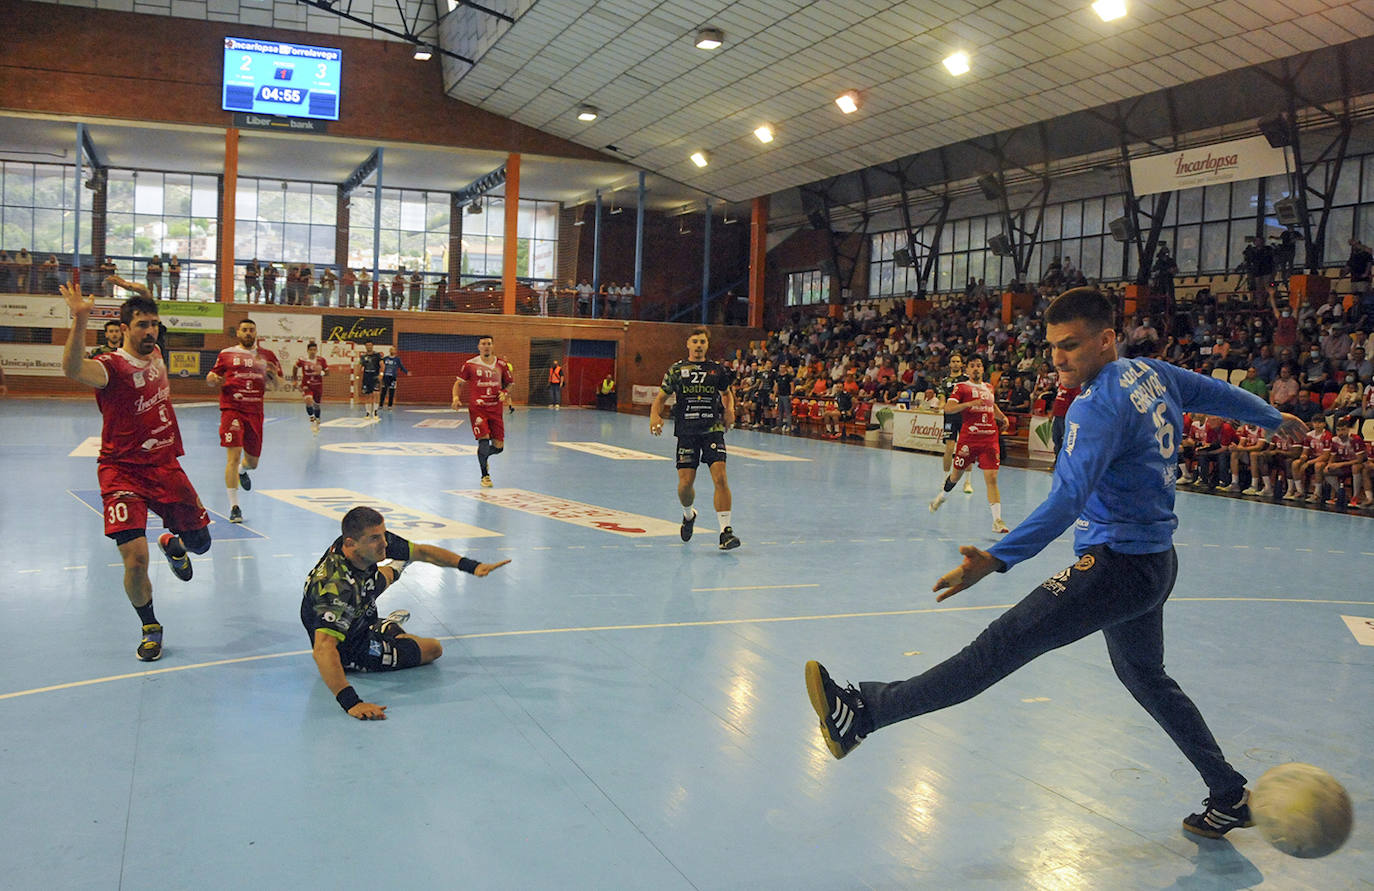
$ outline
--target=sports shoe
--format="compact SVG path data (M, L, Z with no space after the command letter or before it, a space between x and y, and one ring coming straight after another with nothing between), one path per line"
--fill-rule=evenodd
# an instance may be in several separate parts
M1306 501L1309 503L1317 503L1320 499L1320 490L1313 492L1306 497Z
M942 505L944 501L944 495L938 496L929 503L929 510L933 513L937 511Z
M193 575L193 569L191 561L184 547L179 544L181 552L180 556L173 556L169 549L169 545L174 537L171 533L164 533L158 537L158 544L176 577L183 581L190 581Z
M486 488L490 488L494 485L489 475L482 475L480 482L481 487Z
M689 541L692 537L694 530L694 523L698 513L694 509L690 519L684 517L680 527L680 533L682 541Z
M966 494L973 494L974 489L971 477L965 479L964 483L963 492Z
M243 519L240 507L237 505L233 505L229 515L229 522L235 524L239 524L243 522Z
M1241 486L1237 483L1233 483L1224 486L1220 484L1216 485L1216 490L1231 493L1241 492Z
M393 611L380 621L378 627L379 633L393 635L405 633L403 625L412 616L408 610L399 609Z
M1285 493L1282 497L1283 500L1296 500L1301 497L1299 493L1295 490L1290 489L1289 491Z
M136 651L136 655L139 660L147 662L157 661L162 655L163 626L159 624L147 624L142 626L142 636L141 641Z
M993 531L1000 534L1004 534L1010 531L1009 527L1002 520L998 519L993 521Z
M1251 486L1243 490L1242 494L1248 496L1258 496L1262 494L1261 490L1253 486Z
M1211 798L1203 799L1204 809L1201 813L1190 814L1183 821L1183 829L1206 838L1220 838L1233 828L1247 828L1254 825L1248 804L1249 792L1246 788L1237 804L1229 807L1223 807L1213 804Z
M740 547L741 543L740 539L733 533L732 527L727 526L721 532L719 538L719 550L730 550Z
M239 483L242 489L246 491L251 490L252 484L247 472L241 470L238 475Z
M820 720L820 730L827 747L835 759L841 759L860 743L867 734L867 717L862 697L852 685L842 689L832 681L825 668L816 661L807 661L805 668L806 684L811 704Z
M311 428L312 434L318 436L320 429L320 423L319 419L312 418L311 423Z

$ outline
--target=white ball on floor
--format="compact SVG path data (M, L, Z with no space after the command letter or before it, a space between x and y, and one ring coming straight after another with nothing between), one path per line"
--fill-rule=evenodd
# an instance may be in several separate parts
M1300 858L1323 857L1337 850L1347 840L1353 825L1353 806L1348 793L1330 773L1310 764L1291 762L1271 768L1260 777L1250 797L1250 807L1256 826L1267 841L1283 853Z

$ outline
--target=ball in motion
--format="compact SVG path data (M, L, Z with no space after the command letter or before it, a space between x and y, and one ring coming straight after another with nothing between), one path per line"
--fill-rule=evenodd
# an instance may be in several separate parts
M1309 764L1291 762L1271 768L1260 777L1250 797L1250 807L1255 824L1266 840L1283 853L1300 858L1323 857L1338 849L1348 839L1353 823L1353 809L1351 799L1341 784L1327 771Z

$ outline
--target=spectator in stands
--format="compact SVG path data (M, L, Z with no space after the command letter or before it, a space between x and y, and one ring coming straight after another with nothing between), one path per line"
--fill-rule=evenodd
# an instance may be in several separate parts
M1337 387L1332 376L1331 364L1322 355L1318 346L1312 345L1304 359L1300 379L1300 384L1315 393L1321 394L1334 391Z
M178 300L179 288L182 271L182 266L177 254L173 253L167 264L167 277L171 300Z
M32 258L26 248L21 248L17 255L13 258L12 262L15 272L16 289L18 293L29 293L33 290L32 279Z
M60 283L59 272L60 265L55 255L51 255L42 265L41 286L43 293L54 294L58 293Z
M1320 396L1314 397L1313 393L1300 383L1297 396L1291 408L1292 414L1309 423L1313 416L1320 414Z
M1153 356L1158 348L1159 332L1152 326L1149 316L1142 318L1138 317L1134 320L1138 322L1131 329L1126 338L1126 353L1128 357L1144 356Z
M338 278L332 267L326 267L319 280L320 296L320 305L327 307L331 306L333 303L334 292L338 281Z
M104 296L108 298L113 297L115 285L112 279L118 272L117 265L111 257L107 256L99 268ZM20 277L24 285L20 292L27 292L28 273L26 269Z
M1325 409L1323 413L1327 418L1329 429L1337 429L1337 420L1345 417L1360 414L1363 394L1359 380L1353 377L1347 379L1341 386L1329 408Z
M576 302L578 315L585 317L590 315L593 294L593 290L591 284L584 280L579 282L576 288L577 295Z
M1287 227L1278 235L1269 237L1278 242L1274 247L1274 257L1277 274L1282 281L1287 282L1291 276L1296 254L1296 246L1300 237L1297 231L1291 227Z
M1350 253L1341 273L1350 277L1352 293L1356 295L1356 300L1362 303L1371 291L1371 280L1374 275L1374 253L1356 238L1352 237L1348 241Z
M356 287L358 279L352 268L344 265L340 280L341 293L340 306L350 308L355 306Z
M243 276L245 292L245 301L250 302L257 302L261 295L260 274L260 269L256 258L252 258L245 266Z
M1246 369L1246 376L1239 385L1241 388L1246 390L1263 399L1269 400L1269 388L1264 379L1260 376L1257 368L1253 364Z
M417 269L412 271L408 279L409 289L409 299L408 308L413 311L421 310L422 304L423 274Z
M314 306L314 300L312 292L313 268L308 262L300 266L298 274L298 282L299 304L306 306Z
M1268 343L1260 345L1258 356L1251 360L1260 378L1267 384L1271 384L1278 374L1279 364L1274 355L1272 346Z
M1026 413L1030 411L1032 402L1028 379L1024 376L1017 376L1007 397L1007 410L1012 413Z
M1178 270L1177 264L1170 252L1168 244L1161 243L1158 248L1151 271L1151 289L1154 294L1167 297L1172 302L1175 297L1174 278Z
M270 304L276 303L276 298L277 294L276 287L278 275L278 270L270 259L263 268L261 273L266 302Z
M435 286L434 298L440 310L456 310L456 304L449 294L447 278L447 274L441 274L438 279Z
M398 310L402 308L404 301L406 280L405 271L405 267L401 264L391 279L390 298L391 296L390 308L394 310Z
M374 292L374 280L369 269L363 267L358 270L356 287L357 291L359 308L372 308L376 303ZM377 287L380 291L380 282Z

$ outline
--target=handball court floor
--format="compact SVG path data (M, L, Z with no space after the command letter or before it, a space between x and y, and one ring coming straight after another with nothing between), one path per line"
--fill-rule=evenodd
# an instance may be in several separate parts
M2 887L63 889L388 887L526 889L1327 889L1374 888L1373 774L1374 520L1184 492L1179 494L1181 575L1167 612L1168 668L1199 704L1229 757L1252 781L1271 765L1296 759L1326 767L1349 788L1358 816L1344 849L1320 861L1289 859L1247 829L1215 842L1186 835L1179 822L1206 793L1175 747L1115 681L1099 634L1040 659L970 702L878 732L841 763L823 749L803 684L803 662L819 658L841 682L915 675L965 645L992 617L1073 559L1067 536L1027 563L936 606L930 585L957 562L957 545L993 542L982 483L932 516L925 507L941 479L938 457L743 431L727 435L739 551L719 552L708 477L700 476L696 538L680 542L671 437L650 437L644 416L530 407L508 417L507 452L491 460L496 489L481 491L466 414L404 405L371 424L333 403L316 439L297 404L269 404L264 460L242 502L246 523L229 526L213 402L179 405L188 473L214 517L215 545L181 584L154 551L151 574L167 647L160 663L136 662L137 623L122 591L117 551L103 534L90 439L100 434L93 400L0 400L0 449L7 489L0 511L0 553L12 576L2 602L10 649L0 669L0 806L7 815ZM387 721L363 723L344 716L317 675L298 616L303 581L353 503L383 504L392 530L506 567L486 579L414 564L378 606L411 610L410 632L444 640L444 658L410 672L352 677L363 698L389 706ZM1048 493L1047 473L1008 468L1001 473L1005 517L1013 525Z

